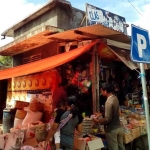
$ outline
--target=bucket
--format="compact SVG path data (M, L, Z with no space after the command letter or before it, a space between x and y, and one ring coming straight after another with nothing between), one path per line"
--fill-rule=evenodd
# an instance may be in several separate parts
M14 123L15 113L16 112L15 109L6 109L6 107L3 111L3 134L8 133L10 132L10 128L12 128Z

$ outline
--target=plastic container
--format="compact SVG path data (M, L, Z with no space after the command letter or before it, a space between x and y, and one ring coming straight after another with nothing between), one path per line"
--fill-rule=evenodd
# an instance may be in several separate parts
M15 109L9 109L5 108L3 111L3 134L8 133L9 133L11 128L12 128L14 124L14 120L16 111Z

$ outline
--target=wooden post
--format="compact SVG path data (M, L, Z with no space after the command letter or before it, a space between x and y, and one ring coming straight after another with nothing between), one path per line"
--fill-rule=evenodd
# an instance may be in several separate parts
M95 64L96 60L95 55L96 57L95 53L95 51L96 53L95 48L96 50L95 45L92 50L92 96L93 102L92 100L93 104L93 112L94 114L97 110L97 106L95 105L97 105L96 98L96 66L95 68L96 62Z
M97 51L97 45L95 45L95 49L96 53L95 52L96 58L96 63L95 61L96 65L96 71L95 69L96 75L96 102L97 110L96 108L97 112L100 112L100 106L99 97L100 93L99 88L99 59Z

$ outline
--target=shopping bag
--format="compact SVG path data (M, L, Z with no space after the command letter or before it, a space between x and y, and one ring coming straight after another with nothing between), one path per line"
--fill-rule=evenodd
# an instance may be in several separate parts
M25 146L21 147L21 150L34 150L34 147L30 146Z
M40 142L45 141L48 133L46 129L47 129L47 124L41 123L43 124L36 125L35 128L35 136L38 142Z
M51 150L51 148L50 144L47 144L46 149L47 150Z

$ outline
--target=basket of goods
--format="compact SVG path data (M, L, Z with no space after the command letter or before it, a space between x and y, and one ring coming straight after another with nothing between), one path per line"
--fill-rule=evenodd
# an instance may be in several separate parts
M126 145L127 144L133 141L133 139L132 134L130 130L126 130L126 128L123 133L123 141Z

